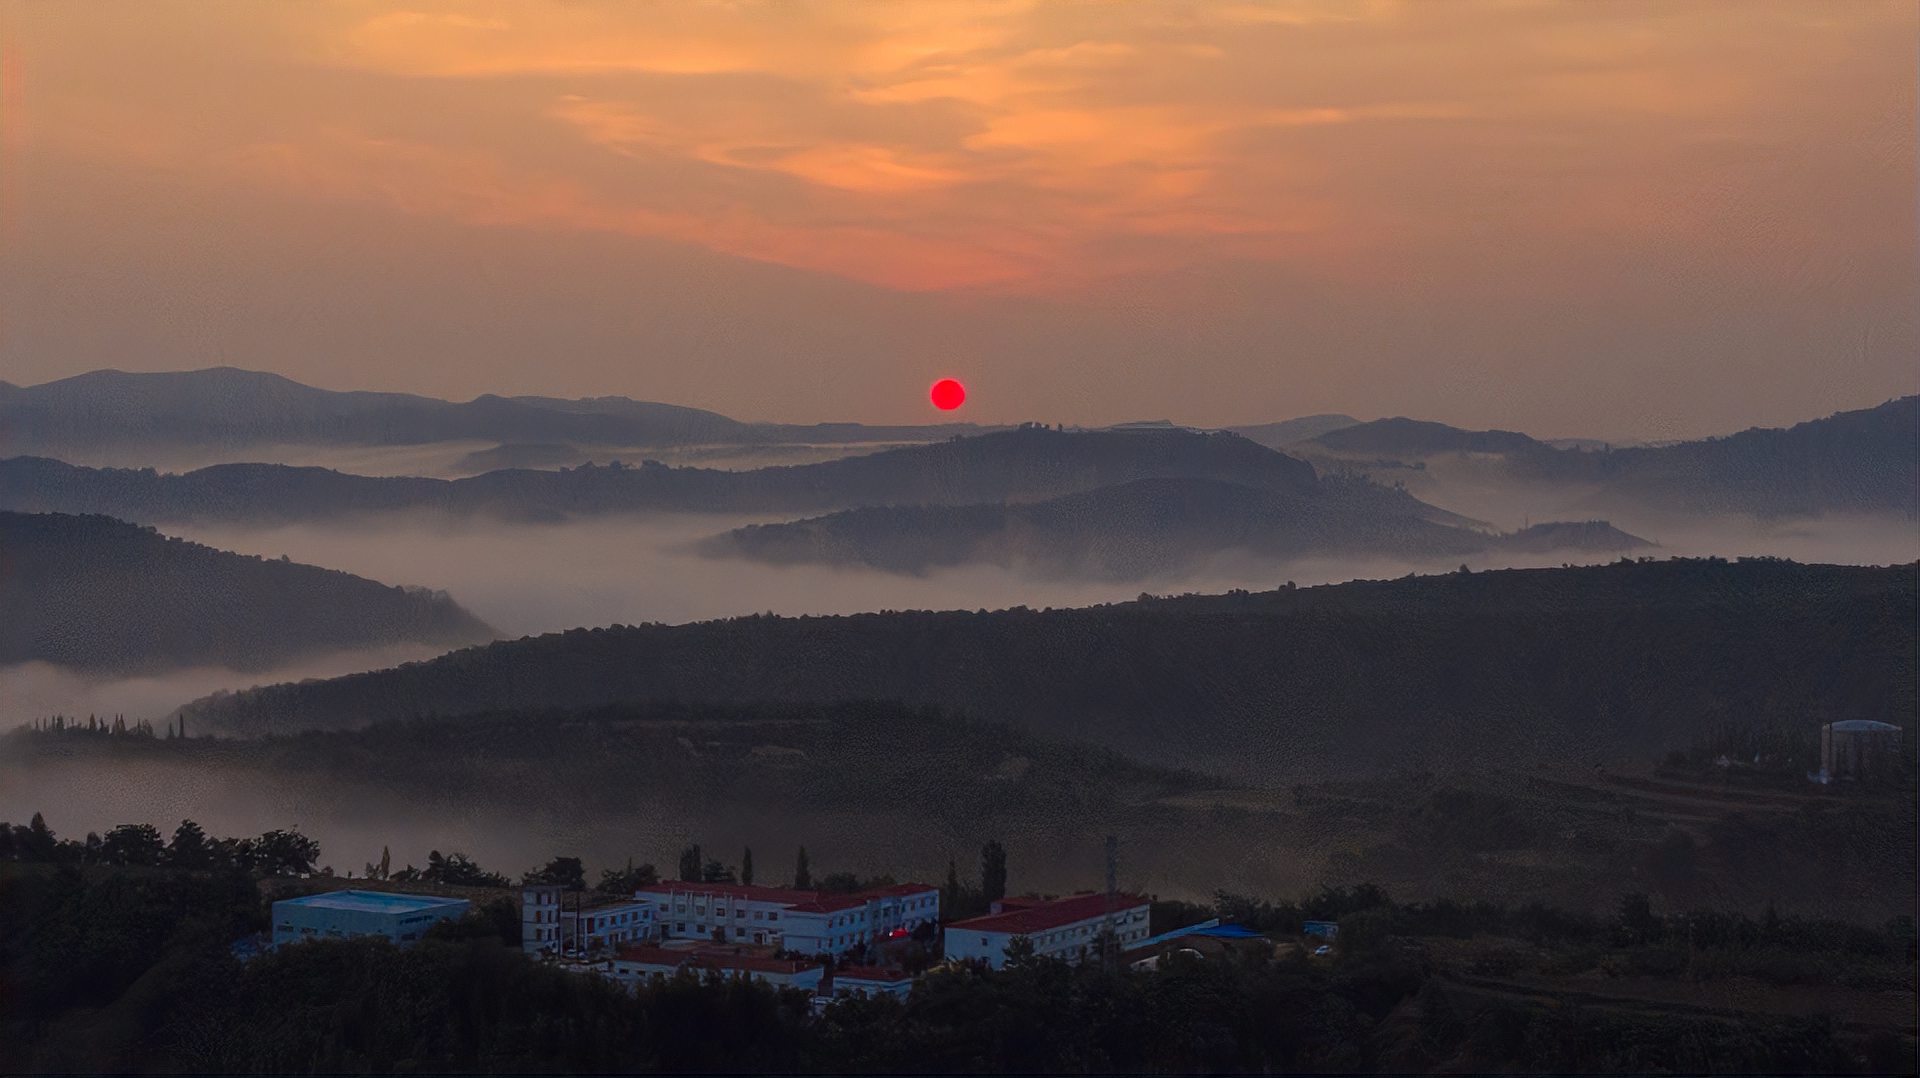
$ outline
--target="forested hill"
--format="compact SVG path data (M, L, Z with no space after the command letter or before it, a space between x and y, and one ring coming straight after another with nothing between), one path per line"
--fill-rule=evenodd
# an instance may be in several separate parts
M443 594L389 586L343 572L216 550L107 517L0 513L0 664L39 660L90 670L134 673L203 664L258 671L305 655L399 643L455 647L491 639L495 632Z
M588 466L559 471L508 470L457 480L364 477L324 469L262 464L219 465L179 475L142 470L77 467L43 457L0 460L0 508L33 511L90 512L149 522L207 519L274 521L335 517L344 513L428 509L526 519L640 510L804 512L887 504L960 504L1041 498L1149 477L1213 478L1267 490L1306 491L1317 482L1311 465L1234 435L1174 429L1070 432L1027 427L817 463L731 472L697 468Z
M1052 611L890 612L844 617L754 617L689 625L585 629L465 650L428 663L320 682L266 688L190 704L196 728L247 731L348 725L387 718L663 699L694 701L824 701L867 697L938 705L1045 734L1101 743L1155 764L1201 767L1256 780L1394 766L1522 766L1536 758L1639 761L1728 725L1780 724L1809 732L1827 718L1871 718L1906 723L1915 709L1916 567L1862 568L1761 561L1676 560L1566 569L1484 572Z
M707 540L700 548L710 556L744 558L768 562L856 565L916 574L938 567L982 563L1022 568L1042 574L1138 581L1189 567L1205 558L1232 553L1280 561L1308 555L1380 555L1430 562L1499 550L1620 552L1652 545L1600 522L1538 525L1514 536L1498 536L1433 519L1434 509L1401 491L1357 480L1329 478L1303 493L1262 490L1217 480L1160 477L1035 502L962 506L874 506L791 522L747 526Z

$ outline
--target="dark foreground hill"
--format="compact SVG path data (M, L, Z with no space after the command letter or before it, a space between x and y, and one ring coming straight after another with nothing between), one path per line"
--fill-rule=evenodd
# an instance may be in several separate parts
M107 517L0 513L0 664L39 660L90 670L133 672L194 665L217 665L244 670L264 669L304 655L398 643L418 643L454 647L491 639L494 631L443 594L388 586L343 572L216 550Z
M913 574L967 563L1020 567L1051 575L1136 580L1187 568L1202 560L1226 553L1281 560L1311 555L1386 556L1411 560L1445 559L1509 549L1528 552L1559 550L1617 553L1651 545L1601 522L1538 525L1512 536L1498 536L1435 520L1432 508L1402 492L1355 480L1325 479L1306 492L1262 490L1216 479L1146 479L1033 503L960 506L891 506L862 508L794 522L748 526L714 537L701 545L708 556L745 558L779 564L810 563L863 566Z
M1417 765L1531 766L1535 760L1642 761L1726 725L1810 728L1825 719L1870 718L1906 723L1915 709L1916 567L1858 568L1771 561L1674 560L1567 569L1488 572L1043 611L891 612L845 617L754 617L689 625L585 629L476 648L397 669L205 699L187 707L196 728L251 732L354 725L388 718L664 699L717 702L888 699L946 707L1041 733L1103 744L1156 764L1204 767L1258 780Z
M658 466L584 466L561 471L507 470L458 480L365 477L323 469L264 464L224 464L183 474L79 467L44 458L26 457L0 461L0 508L31 511L94 512L147 522L215 519L263 522L333 518L342 514L424 509L526 520L633 511L814 512L866 505L978 503L1038 499L1145 478L1182 477L1228 481L1268 491L1311 491L1317 482L1312 466L1234 435L1174 429L1069 432L1027 427L811 464L732 471Z

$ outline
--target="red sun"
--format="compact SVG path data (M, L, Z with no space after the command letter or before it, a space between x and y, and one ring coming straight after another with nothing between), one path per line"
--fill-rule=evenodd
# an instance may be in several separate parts
M934 382L930 389L930 398L935 407L944 411L950 411L959 408L965 400L966 394L965 387L957 380L950 378L944 378Z

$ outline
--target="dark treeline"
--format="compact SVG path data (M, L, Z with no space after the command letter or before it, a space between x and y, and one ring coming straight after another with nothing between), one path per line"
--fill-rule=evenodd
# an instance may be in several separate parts
M1898 964L1912 981L1912 919L1879 931L1803 920L1700 912L1660 914L1633 896L1613 916L1595 917L1537 906L1396 902L1377 887L1329 888L1290 902L1221 895L1211 906L1157 903L1154 930L1221 915L1284 937L1309 918L1340 921L1336 958L1316 960L1298 950L1242 951L1211 959L1172 955L1156 971L1070 967L1023 952L1005 971L934 970L906 1000L841 1001L815 1014L807 998L745 983L684 978L635 990L531 961L519 951L512 899L484 899L464 921L438 926L423 943L402 951L381 940L312 941L246 959L232 945L266 926L268 901L256 881L271 869L213 857L192 867L167 855L158 861L94 859L0 867L0 1070L30 1071L354 1072L358 1071L1203 1072L1490 1070L1657 1072L1912 1072L1913 1042L1887 1030L1861 1037L1828 1018L1610 1008L1483 993L1431 956L1422 939L1490 934L1525 939L1558 955L1594 947L1604 963L1685 941L1703 969L1668 970L1666 976L1718 976L1710 956L1778 948ZM991 845L982 851L982 896L1006 889L1004 856ZM16 855L22 833L36 850L62 847L39 818L25 828L8 828ZM562 856L527 874L584 882L584 865Z
M62 865L93 865L159 867L192 870L228 869L268 876L292 876L313 873L321 850L318 843L295 828L270 830L255 838L212 838L193 820L182 821L169 839L149 823L120 824L103 834L89 832L82 840L59 839L40 813L35 813L27 825L14 825L0 820L0 861Z

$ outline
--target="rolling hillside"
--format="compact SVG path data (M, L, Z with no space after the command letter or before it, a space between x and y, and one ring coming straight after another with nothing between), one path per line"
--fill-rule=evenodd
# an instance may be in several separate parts
M560 471L506 470L458 480L356 476L325 469L266 464L220 465L177 475L130 469L85 468L34 456L0 461L0 509L101 513L144 522L214 519L268 522L333 517L343 514L422 509L525 520L628 511L813 512L866 505L947 504L1033 500L1145 478L1180 477L1222 480L1270 491L1311 492L1317 481L1311 465L1230 434L1206 434L1182 429L1068 432L1028 427L816 463L735 471L657 466L588 465Z
M0 665L37 660L88 670L125 673L198 665L258 670L311 654L396 643L420 643L454 648L493 638L494 631L444 595L390 586L342 572L224 552L106 517L0 513Z
M460 651L428 663L313 683L271 687L189 705L196 728L251 732L354 725L378 719L652 700L816 702L867 697L941 706L1044 734L1093 742L1159 765L1202 767L1254 780L1410 766L1527 766L1535 758L1593 762L1645 759L1729 724L1811 727L1828 718L1911 719L1915 697L1916 569L1678 560L1566 569L1484 572L1051 611L887 612L847 617L753 617L687 625L584 629Z
M1278 560L1311 555L1382 555L1415 560L1444 559L1505 549L1621 552L1650 545L1600 522L1588 525L1540 525L1514 536L1497 536L1432 519L1433 509L1403 493L1359 481L1328 479L1306 492L1262 490L1219 480L1165 478L1140 480L1027 504L868 507L790 523L747 526L713 538L701 547L709 555L773 562L857 565L908 573L968 564L1014 565L1047 574L1129 580L1180 570L1214 555L1237 553Z
M1324 433L1298 448L1342 458L1415 462L1450 454L1475 454L1500 458L1506 478L1592 491L1587 502L1598 507L1638 505L1695 515L1736 514L1766 518L1815 516L1832 513L1920 514L1920 395L1777 429L1755 428L1722 437L1655 446L1602 449L1557 448L1517 432L1468 430L1403 418L1377 420Z

